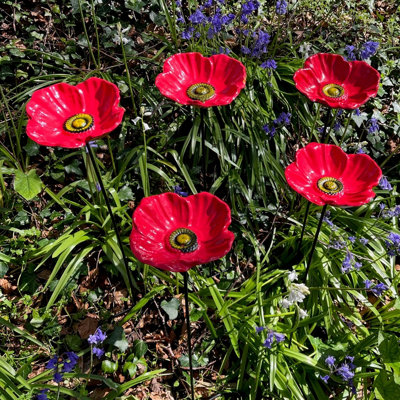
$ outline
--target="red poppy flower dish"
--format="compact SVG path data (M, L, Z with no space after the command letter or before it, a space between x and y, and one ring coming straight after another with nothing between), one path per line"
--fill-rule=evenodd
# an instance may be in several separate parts
M146 264L165 270L176 272L185 272L195 266L219 259L228 253L231 248L234 238L234 234L228 230L231 220L230 208L226 203L210 193L203 192L187 197L182 197L174 193L166 193L144 198L134 212L133 217L133 228L130 237L130 244L132 252L138 260Z
M157 87L164 96L184 105L190 105L202 107L208 107L226 105L231 103L245 86L246 76L246 70L243 64L239 61L224 54L214 55L208 58L203 56L199 53L194 52L192 53L178 53L168 58L164 63L163 72L157 76L155 83Z
M88 142L101 137L115 129L121 122L125 109L118 106L120 96L118 87L112 83L96 77L92 77L75 86L65 83L60 83L35 91L27 104L26 108L29 119L26 130L29 137L40 145L51 146L57 146L67 148L78 148L83 146Z
M285 171L286 180L293 189L310 201L318 205L351 206L359 206L367 203L374 198L375 194L372 188L378 184L383 172L373 159L365 154L346 154L339 146L316 143L311 143L296 152L296 161L289 165Z
M379 87L380 76L379 72L367 63L363 61L354 61L348 62L341 55L333 54L319 53L308 58L305 62L304 67L296 71L293 78L295 82L297 89L309 98L312 102L317 102L332 108L355 109L368 101L370 97L375 97Z

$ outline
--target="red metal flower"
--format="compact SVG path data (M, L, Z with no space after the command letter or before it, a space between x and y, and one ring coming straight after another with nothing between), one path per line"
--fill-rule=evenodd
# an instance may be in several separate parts
M164 63L163 72L157 76L155 83L158 88L163 95L181 104L205 107L217 106L230 104L238 95L241 89L244 88L246 79L246 70L244 66L240 61L223 54L214 55L208 58L204 57L199 53L178 53L168 58Z
M51 146L57 146L67 148L76 148L84 146L87 142L98 138L115 129L121 122L125 109L118 106L120 98L118 86L103 79L93 77L75 86L64 83L60 83L35 91L26 107L29 118L26 130L29 137L40 145Z
M310 201L318 205L323 205L327 204L339 206L359 206L369 202L375 195L372 188L377 185L382 175L382 171L373 159L365 154L346 154L339 146L317 143L311 143L296 152L296 161L289 165L285 171L286 180L292 188Z
M136 209L133 215L133 228L130 238L130 246L137 259L146 264L165 270L176 272L184 272L197 265L203 264L223 257L231 248L235 235L227 229L231 222L230 208L226 203L210 193L203 192L187 197L182 197L174 193L166 193L144 198Z
M380 73L364 61L354 61L348 62L342 56L335 54L318 53L308 58L305 62L304 67L296 71L293 78L296 84L297 89L308 97L311 101L320 103L333 108L355 109L367 102L370 97L375 97L379 87Z

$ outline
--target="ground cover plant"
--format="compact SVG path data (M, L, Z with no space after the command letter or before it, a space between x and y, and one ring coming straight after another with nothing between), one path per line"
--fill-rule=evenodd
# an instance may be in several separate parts
M0 399L28 399L370 399L397 400L400 396L399 206L398 201L400 126L400 8L396 1L317 1L132 0L2 1L0 7L0 348Z

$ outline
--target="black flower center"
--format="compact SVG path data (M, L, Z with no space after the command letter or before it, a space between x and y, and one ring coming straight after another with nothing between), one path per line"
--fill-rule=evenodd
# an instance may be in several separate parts
M80 113L74 115L66 120L64 124L64 130L65 130L72 133L80 133L89 130L93 125L93 117L88 114Z
M320 179L319 179L317 183L318 188L323 192L330 195L335 195L339 193L343 190L343 186L342 182L335 178L329 177L324 177Z
M215 94L215 89L212 85L205 83L198 83L191 85L187 90L187 94L190 98L194 100L198 100L204 102L212 98Z
M325 85L322 90L325 95L331 98L338 98L344 95L344 88L341 86L337 84L327 84L329 85Z
M175 249L179 250L184 253L189 253L194 251L198 248L197 237L195 233L190 230L186 228L179 228L171 233L169 238L169 242L171 246Z

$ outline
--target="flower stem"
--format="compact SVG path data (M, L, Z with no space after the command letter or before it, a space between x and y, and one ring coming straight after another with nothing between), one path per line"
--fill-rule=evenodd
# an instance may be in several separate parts
M200 112L200 130L202 145L201 143L202 151L202 156L203 160L202 161L202 167L203 187L205 191L207 189L206 184L206 170L207 166L206 157L206 143L205 145L206 139L206 133L204 124L206 109L201 107Z
M309 201L307 201L307 203L304 217L302 229L299 244L298 249L300 250L302 243L304 235L306 223L308 218L310 207L311 202Z
M189 361L190 376L191 394L191 399L194 400L194 389L193 372L192 359L191 336L190 320L189 309L188 284L188 272L183 272L184 282L185 309L186 316L187 334L187 342Z
M110 203L103 183L99 168L96 162L91 146L86 142L86 147L96 174L97 179L100 185L107 208L108 212L110 216L115 233L117 238L118 244L120 248L124 264L130 287L131 294L134 286L133 284L128 265L128 262L125 255L123 245L115 219L115 217L112 211Z
M321 214L318 225L313 242L312 247L307 265L305 276L305 283L307 280L308 274L311 264L312 259L315 249L319 234L322 225L323 219L325 215L327 208L327 206L329 205L325 204L322 209Z

